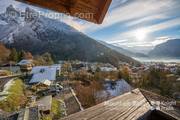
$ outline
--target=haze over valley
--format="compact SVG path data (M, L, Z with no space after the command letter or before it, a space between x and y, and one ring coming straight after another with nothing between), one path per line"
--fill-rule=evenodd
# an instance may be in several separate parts
M102 120L180 120L180 13L180 0L0 0L0 120L83 120L85 119Z

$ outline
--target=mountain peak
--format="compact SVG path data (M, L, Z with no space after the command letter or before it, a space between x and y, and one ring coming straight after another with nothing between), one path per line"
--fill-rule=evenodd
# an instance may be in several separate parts
M35 10L34 10L28 7L25 9L25 21L27 22L31 22L39 17L38 11L37 13Z
M16 18L17 17L19 17L20 13L19 11L15 9L13 5L9 5L6 9L6 13L5 11L6 15Z
M51 19L45 16L39 16L38 12L30 8L26 8L25 11L25 16L12 19L12 17L6 17L5 13L2 18L0 17L3 21L7 21L8 25L3 25L0 29L0 40L7 41L3 43L8 43L8 46L15 48L18 50L22 50L29 51L34 54L37 55L47 52L51 53L56 60L78 60L96 62L101 62L110 63L116 65L118 65L119 61L121 61L131 63L139 64L139 63L131 58L117 52L101 44L95 40L91 38L80 32L74 28L68 25L67 24L54 19ZM7 13L15 12L17 11L12 5L7 8ZM9 19L13 21L17 21L17 25L15 22L9 22ZM8 41L12 41L10 42L6 42Z

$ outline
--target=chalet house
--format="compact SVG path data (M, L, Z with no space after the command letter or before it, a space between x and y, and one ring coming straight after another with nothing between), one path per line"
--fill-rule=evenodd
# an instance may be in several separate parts
M117 68L113 67L100 67L100 70L104 72L106 72L117 71Z
M37 101L37 105L40 112L40 113L49 114L50 114L51 110L52 98L52 96L46 96Z
M43 80L45 81L41 81L39 84L46 86L50 86L51 85L51 81L49 80Z
M33 62L33 60L26 60L24 59L20 61L17 65L19 65L22 72L27 72L31 71L34 65Z
M52 82L56 80L57 71L60 71L57 69L61 69L57 66L35 66L37 67L33 67L32 72L31 70L32 77L29 83L32 84L38 83L46 80L52 81Z
M2 111L0 111L0 120L39 120L40 119L40 115L38 109L38 107L30 107L28 108L29 107L26 108L21 110L13 113L6 113Z
M19 113L18 112L16 113L8 113L1 110L0 111L0 120L18 120Z
M17 120L39 120L40 118L39 110L37 106L35 107L28 107L24 109L19 112ZM15 120L14 118L13 120Z
M74 71L78 71L85 68L86 70L86 64L78 62L79 63L75 63L71 64L73 72Z
M21 73L20 66L9 64L5 64L7 65L0 66L0 70L6 70L17 74L20 73Z
M117 69L117 68L110 64L105 63L107 64L101 63L93 63L89 65L89 69L94 72L99 68L99 70L103 72L107 72L116 71Z
M45 90L49 88L49 86L53 83L49 80L44 80L38 83L33 85L32 88L33 89L37 91Z

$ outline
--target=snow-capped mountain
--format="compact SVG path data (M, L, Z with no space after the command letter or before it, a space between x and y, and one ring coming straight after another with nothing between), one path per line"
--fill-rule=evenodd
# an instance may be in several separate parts
M11 5L7 8L5 13L0 14L0 41L3 42L9 46L14 47L18 50L23 50L32 52L34 54L41 54L46 52L50 52L54 58L58 60L77 59L87 61L97 61L113 63L118 63L118 61L122 61L134 63L138 63L132 59L113 50L112 50L80 32L74 28L64 23L54 19L47 18L43 16L39 16L38 12L35 11L29 8L26 8L25 11L20 11L16 9Z
M47 28L51 28L51 30L64 32L65 33L77 33L77 30L76 30L64 23L58 21L43 17L44 16L39 16L39 13L29 8L26 8L25 12L17 10L11 5L10 6L6 8L6 12L2 14L0 14L0 40L6 42L15 42L12 40L15 40L14 37L21 37L25 35L26 34L32 35L31 37L35 39L38 38L38 33L44 33L49 29ZM45 33L48 34L50 33ZM40 37L39 39L41 39ZM14 35L16 36L13 36Z

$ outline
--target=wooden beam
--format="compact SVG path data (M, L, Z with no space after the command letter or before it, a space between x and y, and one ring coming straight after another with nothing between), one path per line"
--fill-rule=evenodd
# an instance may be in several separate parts
M70 14L71 16L78 17L85 20L99 24L101 24L102 23L110 5L112 1L113 0L16 0L18 1L37 6L50 9L55 11L60 12L67 14ZM91 14L91 17L90 17L86 15Z
M104 19L110 5L112 1L110 0L106 0L106 2L104 2L104 5L102 5L99 11L100 11L98 15L99 17L97 22L100 23L102 23Z

